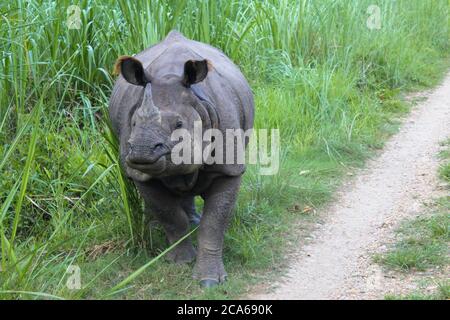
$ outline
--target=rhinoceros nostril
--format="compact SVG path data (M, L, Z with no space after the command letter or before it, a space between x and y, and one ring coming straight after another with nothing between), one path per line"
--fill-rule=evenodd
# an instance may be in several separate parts
M153 148L153 150L156 150L163 147L163 144L161 143L157 143Z

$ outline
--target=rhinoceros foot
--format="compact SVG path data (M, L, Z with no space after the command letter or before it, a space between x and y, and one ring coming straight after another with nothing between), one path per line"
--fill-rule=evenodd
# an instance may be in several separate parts
M194 270L193 278L200 281L200 286L207 288L213 287L222 283L227 280L227 274L224 268L223 263L221 258L216 258L210 257L206 258L201 256L197 256L197 261Z
M205 279L200 281L200 286L204 288L211 288L216 286L219 285L219 281L211 279Z
M177 246L170 251L167 255L167 259L171 262L178 264L190 263L191 262L195 260L196 256L196 251L192 244L190 243L186 243L182 242Z

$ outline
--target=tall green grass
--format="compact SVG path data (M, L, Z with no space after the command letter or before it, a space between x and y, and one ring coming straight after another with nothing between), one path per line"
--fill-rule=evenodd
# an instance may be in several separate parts
M356 165L360 165L371 149L379 147L392 126L391 119L406 109L398 99L399 90L434 84L442 73L449 48L448 25L448 5L446 1L299 0L227 1L223 0L111 1L101 0L59 1L2 1L0 8L0 228L1 249L0 298L103 297L121 282L133 286L125 288L114 297L232 297L273 267L277 267L285 245L290 236L289 225L299 220L306 226L315 216L302 213L304 207L316 207L327 201L340 176ZM115 59L120 55L136 53L159 41L174 27L191 38L218 46L239 65L251 83L256 99L256 127L280 128L282 142L281 170L277 176L262 177L254 166L246 173L235 216L226 240L225 260L232 280L222 289L203 295L190 279L190 267L169 265L159 259L136 278L133 273L167 248L162 232L154 221L146 217L137 193L117 164L117 144L108 127L107 104L114 78L111 73ZM83 290L69 290L65 285L68 265L78 264L82 271ZM366 27L367 9L373 3L381 8L381 30L371 30ZM81 28L73 31L67 27L67 8L74 3L81 8Z

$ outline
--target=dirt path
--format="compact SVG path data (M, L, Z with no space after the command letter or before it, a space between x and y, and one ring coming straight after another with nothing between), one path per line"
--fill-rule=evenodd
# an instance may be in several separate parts
M368 163L366 168L340 189L336 197L337 201L326 210L324 223L313 232L311 243L304 245L293 256L293 262L282 281L264 292L251 295L251 299L367 299L382 298L396 284L383 276L380 269L371 262L371 253L392 236L392 229L405 217L417 215L422 203L430 198L437 188L436 172L438 168L437 155L440 149L439 143L450 136L450 73L441 85L426 94L427 99L416 106L405 120L399 132L390 139L380 155Z

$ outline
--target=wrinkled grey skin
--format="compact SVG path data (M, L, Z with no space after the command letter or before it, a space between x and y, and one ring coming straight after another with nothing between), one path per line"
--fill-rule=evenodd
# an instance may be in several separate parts
M169 242L173 243L188 232L190 219L195 222L194 196L200 195L204 200L204 211L201 217L198 233L198 248L197 252L188 238L170 252L169 259L177 263L183 263L195 260L194 276L204 286L212 286L224 281L227 275L222 260L223 239L238 193L245 166L237 164L186 164L174 165L171 161L170 152L174 144L170 139L171 131L181 127L192 131L194 121L202 120L203 129L217 128L223 132L228 128L247 130L253 126L254 110L253 96L247 81L236 66L219 50L208 45L187 39L177 31L172 31L163 41L134 56L143 66L144 74L135 73L136 65L123 59L120 73L113 90L109 108L113 128L120 141L120 161L126 173L134 182L145 201L146 206L163 226ZM201 61L209 61L207 71ZM200 90L203 99L210 103L202 102L198 94Z

